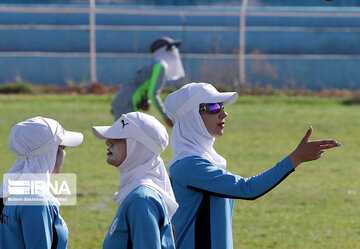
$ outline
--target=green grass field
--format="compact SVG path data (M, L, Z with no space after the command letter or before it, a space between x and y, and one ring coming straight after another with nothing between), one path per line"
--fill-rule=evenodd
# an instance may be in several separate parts
M341 147L326 152L320 160L300 165L294 173L268 194L255 201L236 200L233 221L234 249L285 248L331 249L336 248L360 248L360 169L359 165L360 159L359 147L360 141L360 106L346 106L341 104L341 98L324 99L309 97L287 97L283 96L261 97L241 96L235 105L225 107L229 115L226 121L225 135L218 139L215 144L216 150L227 159L229 171L247 177L257 174L272 166L290 153L304 135L310 124L314 128L312 139L334 138L343 143ZM106 147L103 140L96 139L91 132L91 125L109 125L113 123L113 119L109 112L112 95L105 96L0 96L0 156L1 160L0 169L1 176L9 169L16 157L8 148L8 136L12 127L16 123L37 115L53 118L59 121L66 129L83 132L85 139L80 147L67 149L67 157L62 172L77 174L77 206L62 206L61 212L70 230L69 249L83 249L100 248L117 209L112 197L119 184L118 170L106 164ZM162 155L164 161L168 162L172 155L170 145ZM161 120L157 112L151 109L151 113Z

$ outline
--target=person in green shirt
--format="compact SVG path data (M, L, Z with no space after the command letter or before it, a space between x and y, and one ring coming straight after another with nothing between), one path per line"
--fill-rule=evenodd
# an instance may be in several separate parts
M165 112L163 102L160 96L162 89L166 82L173 81L177 81L183 79L185 75L178 48L181 44L181 40L174 40L168 37L162 37L153 42L150 47L150 51L154 56L153 62L137 71L130 81L123 85L112 101L111 112L116 120L126 113L140 110L147 111L153 103L160 112L168 126L172 127L174 123L167 115Z

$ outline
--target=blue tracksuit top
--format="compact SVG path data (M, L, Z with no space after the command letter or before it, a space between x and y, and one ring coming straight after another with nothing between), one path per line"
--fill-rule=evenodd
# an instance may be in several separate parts
M121 204L119 207L105 239L103 245L103 249L126 249L130 248L137 249L175 249L175 244L172 230L172 226L163 200L159 194L153 190L145 186L140 186L130 193Z
M60 215L58 207L53 205L48 201L44 200L42 205L17 206L9 205L5 205L0 216L0 249L53 249L51 248L63 249L67 248L68 236L68 229L65 222Z
M174 225L179 249L233 249L232 226L232 218L234 202L234 198L239 199L253 200L265 194L273 188L295 170L289 157L284 158L273 167L262 173L249 178L244 178L217 167L207 160L197 156L191 156L179 160L172 165L170 169L170 175L176 199L179 205L178 209L174 215L172 221Z

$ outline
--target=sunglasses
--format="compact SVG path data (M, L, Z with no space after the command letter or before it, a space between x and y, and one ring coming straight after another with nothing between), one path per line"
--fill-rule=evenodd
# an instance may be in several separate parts
M206 104L202 106L199 107L199 111L205 111L209 114L216 114L220 112L222 108L223 110L224 108L224 107L223 103L209 103L211 104Z
M176 45L172 44L173 45L168 45L166 51L172 51L176 49L178 47Z

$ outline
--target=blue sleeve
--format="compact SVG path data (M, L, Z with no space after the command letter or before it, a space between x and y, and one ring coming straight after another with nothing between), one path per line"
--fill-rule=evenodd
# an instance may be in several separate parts
M137 198L130 203L128 207L127 215L131 237L134 249L161 249L161 245L159 223L162 217L160 209L157 207L157 203L149 199L141 198Z
M195 160L196 164L179 165L175 174L181 177L177 179L179 180L181 184L185 184L190 189L209 193L216 196L227 198L231 198L253 200L258 198L265 194L275 187L291 173L295 170L289 157L285 157L282 161L278 162L275 166L255 176L248 178L244 178L214 166L207 160L203 159Z
M27 249L46 249L51 248L52 242L52 223L54 214L52 209L47 205L43 205L39 206L26 206L23 211L21 217L21 225L25 244Z

